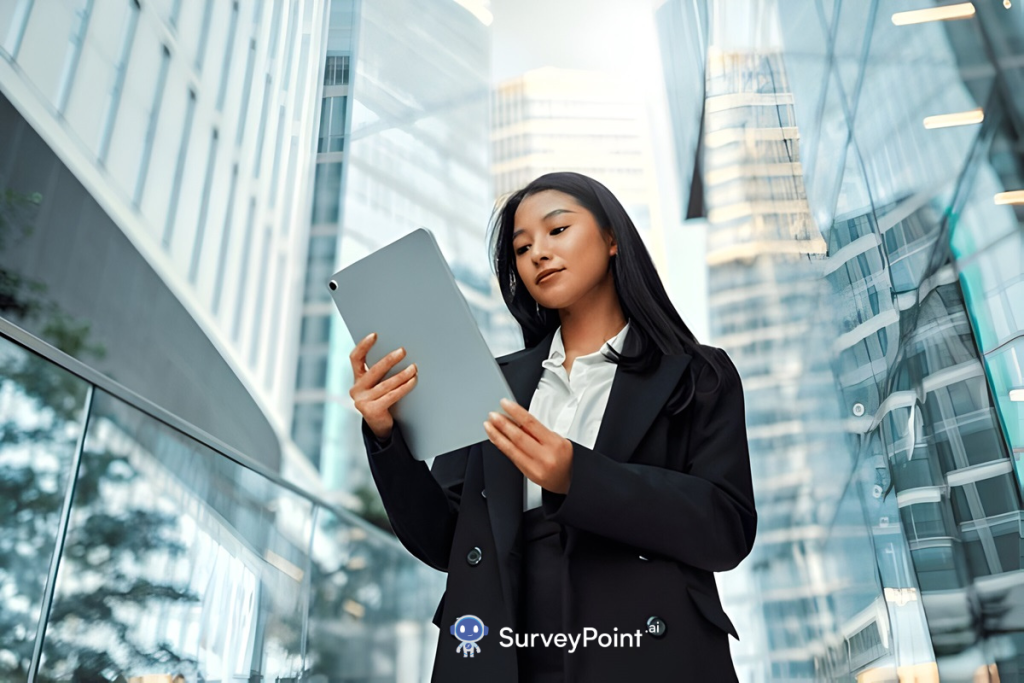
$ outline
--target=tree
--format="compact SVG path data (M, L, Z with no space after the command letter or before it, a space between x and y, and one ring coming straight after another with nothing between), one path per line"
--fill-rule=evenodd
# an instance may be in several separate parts
M83 423L87 382L12 342L0 341L0 489L0 594L8 597L0 601L0 680L24 680L30 668L39 613L68 485L76 485L72 505L75 514L60 561L61 586L48 619L44 650L45 664L37 680L109 681L158 666L169 672L192 668L195 663L162 644L151 650L138 645L137 636L118 616L128 606L150 606L196 601L196 596L178 587L151 582L143 572L125 571L157 558L173 558L186 550L174 536L175 516L129 505L116 510L107 504L111 490L126 490L140 477L125 455L104 449L84 453L78 472L70 472ZM37 323L48 343L81 360L104 355L103 347L89 342L89 323L73 319L48 297L46 285L0 264L0 316ZM7 189L0 192L0 252L31 232L30 215L43 201L38 193L27 195ZM89 644L88 634L101 631L111 635L101 648Z

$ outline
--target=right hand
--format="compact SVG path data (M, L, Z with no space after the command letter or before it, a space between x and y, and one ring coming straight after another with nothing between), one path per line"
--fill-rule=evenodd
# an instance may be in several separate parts
M380 381L406 354L404 348L396 349L380 360L371 368L366 368L366 354L376 340L375 333L369 335L356 345L350 355L354 379L349 395L353 399L355 408L360 412L370 429L378 439L385 441L390 437L394 422L389 408L415 387L418 371L414 363L385 381Z

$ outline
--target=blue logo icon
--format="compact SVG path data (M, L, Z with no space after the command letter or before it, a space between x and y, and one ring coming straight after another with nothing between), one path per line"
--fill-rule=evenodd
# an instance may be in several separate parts
M487 626L483 624L482 620L473 615L464 615L456 620L455 624L450 627L450 633L461 641L456 650L457 653L462 653L464 657L474 657L475 653L481 651L478 641L488 634L489 630Z

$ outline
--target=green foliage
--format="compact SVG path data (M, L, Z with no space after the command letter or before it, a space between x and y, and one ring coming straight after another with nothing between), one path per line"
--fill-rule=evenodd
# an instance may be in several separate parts
M84 418L87 385L83 380L10 342L0 339L0 395L7 397L0 415L0 592L17 599L0 601L0 680L26 680L31 663L37 624L68 485L75 479L74 512L61 559L59 585L48 623L44 651L45 664L36 680L104 681L141 671L182 671L195 665L163 644L150 651L139 646L130 626L118 619L128 606L148 610L171 604L197 601L197 597L178 587L150 581L143 570L149 562L177 557L186 549L173 535L175 516L131 506L113 508L107 498L112 491L126 491L139 476L126 456L104 450L84 453L79 471L70 472ZM47 297L47 286L7 265L0 265L0 315L22 323L30 320L48 343L76 358L103 357L103 346L89 342L89 323L74 319ZM0 252L11 248L32 231L31 219L43 199L38 193L28 195L0 189ZM105 633L107 646L101 651L88 644L90 634Z

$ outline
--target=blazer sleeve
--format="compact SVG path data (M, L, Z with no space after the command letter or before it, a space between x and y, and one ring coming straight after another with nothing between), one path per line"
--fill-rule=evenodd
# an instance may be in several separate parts
M644 464L621 462L574 442L571 481L566 495L546 492L542 504L546 518L711 571L724 571L734 568L749 554L755 538L757 517L755 509L745 421L744 397L739 373L724 351L714 348L721 380L714 391L715 375L707 364L695 381L696 392L689 421L692 431L685 472Z
M385 443L378 440L365 421L361 420L362 433L369 461L370 470L390 522L399 540L414 556L435 569L446 572L458 516L468 457L469 447L436 456L430 468L425 462L414 458L396 422L391 436Z

